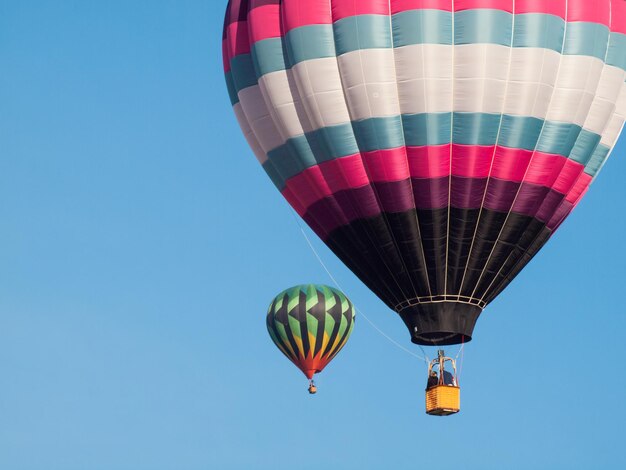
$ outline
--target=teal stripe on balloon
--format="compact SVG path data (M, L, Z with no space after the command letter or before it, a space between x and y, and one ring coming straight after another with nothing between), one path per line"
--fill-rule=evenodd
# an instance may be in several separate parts
M256 85L258 82L251 54L242 54L234 57L231 61L231 71L235 88L237 92L249 87Z
M281 192L285 185L285 180L278 171L274 163L268 160L268 161L264 162L262 166L268 176L273 183Z
M273 165L274 170L267 172L280 190L284 187L285 181L310 167L330 160L363 152L396 148L406 145L410 147L444 145L450 142L451 113L409 114L398 117L368 119L356 122L327 127L310 133L289 139L286 143L268 153L268 165ZM503 115L499 137L500 115L483 113L454 113L455 130L453 137L453 144L491 146L497 144L502 147L527 150L566 156L583 165L588 164L590 173L598 170L589 165L601 137L574 124L545 121L532 117ZM401 119L404 130L404 139L395 136L401 135L397 131Z
M599 144L594 151L589 160L584 171L589 175L595 178L607 159L610 152L610 148L603 144Z
M545 121L536 149L540 152L556 154L565 156L569 156L581 131L581 127L577 125L560 122L555 122Z
M531 117L508 115L503 115L498 145L509 148L517 148L531 151L535 148L543 126L544 120L535 117Z
M357 154L360 150L355 141L353 128L351 123L326 127L303 135L288 139L286 143L268 152L268 158L274 165L282 178L277 186L282 187L285 180L312 166L340 157ZM391 146L385 148L395 148Z
M486 43L510 46L512 33L513 15L505 11L492 9L473 9L469 10L465 10L455 13L454 30L454 41L456 45Z
M609 43L609 47L607 52L606 63L613 66L626 70L626 35L619 33L611 33Z
M595 57L604 61L607 51L609 33L609 29L604 25L595 23L579 22L569 22L567 28L563 52L566 55L579 55Z
M563 46L563 38L565 31L565 21L561 18L556 16L544 14L528 13L530 14L519 14L515 16L515 22L513 47L531 47L549 49L560 53Z
M366 152L382 149L396 148L405 145L402 120L399 115L394 117L377 117L353 122L354 133L361 151Z
M288 53L291 63L296 64L308 60L331 57L335 57L335 46L332 25L309 25L297 28L288 32L285 38Z
M251 49L251 53L253 58L253 62L258 76L262 76L277 71L287 70L291 68L285 43L282 38L270 38L254 43Z
M410 45L425 44L435 44L452 45L452 13L440 10L412 10L392 15L393 41L394 47L401 47Z
M587 165L595 150L598 146L602 137L585 129L581 129L574 146L570 153L569 158L583 165Z
M387 15L361 15L342 19L331 25L310 25L293 29L283 38L271 38L253 43L251 54L242 54L230 59L234 85L237 92L256 83L255 66L260 76L273 72L290 69L293 65L305 61L333 57L357 50L380 48L401 47L420 44L451 44L452 32L451 13L437 10L413 10L392 15L392 27ZM571 22L567 24L566 38L563 44L564 21L558 17L542 14L516 14L513 47L536 47L560 52L563 46L563 54L595 57L626 70L626 36L619 33L611 33L611 41L607 52L609 32L605 25L582 22ZM510 45L511 38L512 14L499 10L482 9L461 11L455 14L455 45L483 43Z
M232 71L225 72L225 79L230 100L232 105L236 105L239 101L237 90L235 86L234 79L233 81Z
M337 21L333 26L337 56L357 50L368 49L390 48L393 46L392 41L389 16L383 15L359 15L345 18Z
M467 145L495 145L501 118L501 114L477 113L455 112L453 116L453 142L458 144Z
M402 116L406 145L411 146L444 145L443 144L449 143L451 131L451 113L425 113L423 114L408 114Z

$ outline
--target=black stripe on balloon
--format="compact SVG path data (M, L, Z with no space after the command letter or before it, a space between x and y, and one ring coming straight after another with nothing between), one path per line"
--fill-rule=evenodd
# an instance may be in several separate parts
M277 313L276 317L278 320L280 312L280 318L284 317L285 320L281 322L285 328L286 335L289 342L294 352L295 357L293 358L296 362L300 360L298 351L300 350L291 330L288 318L289 317L288 308L288 302L289 298L286 293L283 298L282 306Z
M489 303L494 300L496 296L506 288L521 271L536 255L552 236L553 232L545 227L539 231L527 250L522 253L518 253L504 264L504 268L498 276L494 285L489 291L486 300Z
M409 278L416 281L402 288L409 294L415 296L428 295L428 285L429 281L427 272L425 268L425 257L423 251L414 245L414 241L423 239L417 217L410 219L398 218L393 215L398 212L397 207L414 201L413 187L412 180L408 179L394 183L385 183L370 185L372 194L369 194L370 202L373 194L378 207L386 214L387 233L381 233L376 225L372 226L374 235L388 245L395 248L399 256L399 266L395 270L399 268L401 273L406 273Z
M324 328L325 330L326 316L327 308L326 299L323 293L318 290L317 293L318 301L316 313L315 317L318 321L317 331L315 337L315 347L313 357L316 357L322 348L323 340Z
M346 327L346 329L341 337L340 341L337 343L337 347L333 350L329 359L331 359L342 349L345 344L344 342L346 341L348 336L350 333L351 322L350 324L349 320Z
M382 227L387 225L381 214L366 220L356 220L345 226L335 229L325 241L328 245L357 276L375 293L384 293L379 284L394 285L396 280L399 285L391 295L378 295L391 309L398 304L394 301L403 295L403 291L399 286L418 282L411 274L400 269L393 273L394 280L384 267L386 260L382 259L381 255L370 249L362 250L362 245L355 243L353 236L366 237L365 233L370 226L377 225ZM448 282L457 289L452 291L449 285L447 294L455 295L459 293L461 281L465 274L462 294L471 294L477 286L480 276L507 216L506 212L483 209L470 258L468 254L474 232L467 228L449 235L454 250L448 260ZM446 268L445 250L441 251L435 242L442 242L445 248L446 231L445 224L448 208L431 210L421 209L386 215L387 219L393 218L400 225L402 221L415 220L416 215L423 225L422 239L406 240L417 251L423 242L429 273L440 277ZM525 258L532 257L543 244L532 244L532 237L523 235L522 227L531 228L533 233L548 230L543 222L532 217L511 212L505 229L501 235L505 244L517 239L515 246L526 254ZM481 293L490 296L494 294L494 287L487 289L496 274L500 271L503 279L511 274L504 268L509 268L509 264L505 264L505 257L498 252L489 263L489 271L480 282ZM450 208L451 218L477 220L477 210ZM433 296L446 294L443 283L431 284ZM368 277L361 277L360 273L366 271L370 265L376 270L367 272Z
M311 347L309 339L307 317L307 310L306 306L307 298L307 293L300 291L299 294L299 301L296 309L296 317L299 322L304 357L307 358Z
M268 324L268 328L272 328L271 329L278 343L283 349L284 353L292 360L293 360L297 359L290 353L290 350L286 343L282 340L278 331L275 324Z
M325 356L329 354L332 349L332 346L337 338L341 322L341 300L337 294L333 293L336 301L335 305L330 309L328 311L332 317L334 321L334 325L327 344L324 350L322 355Z
M496 276L503 278L507 275L499 276L500 269L506 273L512 271L512 265L522 262L525 253L531 249L531 258L542 247L550 236L552 231L536 219L521 219L513 213L500 228L500 233L497 244L492 246L492 252L488 262L483 266L484 274L477 286L476 291L482 295L489 289L491 284L495 284L494 280ZM545 187L543 191L538 191L534 205L530 210L546 213L554 213L566 197L560 193L550 192ZM530 249L538 241L538 248ZM531 260L527 259L523 266Z
M381 224L361 215L369 212L362 204L362 193L359 189L351 191L343 191L315 203L303 217L307 223L321 238L325 238L326 228L330 226L345 226L344 237L349 240L356 250L347 250L338 245L334 247L335 253L343 260L348 259L354 251L361 253L372 253L372 262L368 262L369 257L365 257L350 264L360 266L359 279L369 279L368 285L376 285L374 293L381 298L396 298L399 303L406 293L413 292L413 288L410 284L398 285L393 276L385 277L390 282L389 286L375 274L379 272L391 273L404 271L403 262L396 248L390 231L386 223ZM368 185L365 190L368 194L370 208L379 208L376 198L371 189ZM358 231L352 231L351 224L345 225L345 219L354 219L362 221ZM412 239L419 239L417 234L412 235Z
M481 240L490 235L493 244L504 223L509 210L514 204L517 214L530 219L549 220L564 195L546 187L525 183L483 178L465 178L453 176L433 179L414 179L395 182L378 183L354 189L340 191L317 202L310 207L304 217L318 234L338 225L338 215L354 221L347 226L355 227L356 233L344 234L343 238L361 246L357 251L373 253L368 266L360 260L349 263L357 275L369 286L376 285L372 290L381 298L427 296L429 284L433 295L444 292L446 270L445 261L448 255L447 294L466 293L471 283L462 282L467 268L480 273L490 256L480 257L486 246L473 248L474 234ZM387 209L384 219L385 224L381 224L372 217L362 218L357 210L373 214L380 206ZM350 258L355 250L345 248L342 241L331 247L342 260ZM448 223L448 194L450 181L452 185L452 206L450 210L450 237L447 245ZM415 205L419 208L412 213L415 219L402 216ZM371 273L384 273L392 274L373 279ZM478 217L483 199L487 206ZM412 186L413 194L406 190Z
M280 336L276 327L275 311L276 299L274 299L271 304L266 317L266 326L268 330L272 332L276 342L277 342L283 347L284 351L290 351L286 347Z

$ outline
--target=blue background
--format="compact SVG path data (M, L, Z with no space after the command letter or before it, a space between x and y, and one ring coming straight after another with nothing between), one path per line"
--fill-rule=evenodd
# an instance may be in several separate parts
M221 27L225 1L84 1L4 0L0 2L0 468L9 470L308 469L409 469L440 465L469 469L582 469L626 466L623 449L624 391L625 272L623 195L626 166L623 144L619 145L598 182L546 248L485 313L465 350L462 377L463 412L445 420L424 415L425 365L388 342L361 318L347 347L318 379L319 395L306 394L306 379L273 347L263 324L268 303L279 290L298 283L330 281L306 244L288 208L253 157L238 129L224 86L221 57ZM412 350L404 325L314 238L314 244L349 296L382 330Z

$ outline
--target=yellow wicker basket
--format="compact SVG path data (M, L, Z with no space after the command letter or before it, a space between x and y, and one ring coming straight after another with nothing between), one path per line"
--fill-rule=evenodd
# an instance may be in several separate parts
M457 413L460 411L460 387L440 385L431 388L426 391L426 411L428 415L445 416Z

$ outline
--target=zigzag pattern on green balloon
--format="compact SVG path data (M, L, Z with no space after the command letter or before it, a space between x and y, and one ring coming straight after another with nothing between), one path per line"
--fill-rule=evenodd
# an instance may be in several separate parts
M266 321L269 334L276 346L298 367L310 378L325 367L345 345L353 329L355 317L354 308L349 299L339 290L323 285L308 284L296 286L286 290L277 295L270 305Z

